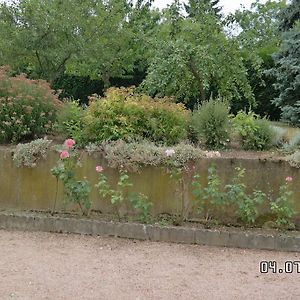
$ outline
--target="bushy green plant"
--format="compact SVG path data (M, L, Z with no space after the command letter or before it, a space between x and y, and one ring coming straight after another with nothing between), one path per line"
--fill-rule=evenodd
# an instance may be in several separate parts
M246 185L242 182L245 175L245 170L239 167L235 168L236 173L231 182L225 186L227 202L232 204L235 209L236 216L242 220L245 224L250 225L254 224L259 214L258 210L258 206L263 203L266 196L262 191L256 190L251 194L247 194L246 189Z
M153 203L149 201L149 197L141 193L138 194L134 194L129 197L129 200L132 207L137 211L139 218L139 220L145 223L149 223L151 220L151 213L150 211L153 205Z
M38 139L29 143L21 144L17 145L13 155L13 160L17 167L21 167L22 166L31 168L36 167L37 162L41 159L45 159L47 155L47 151L52 141L51 140L43 139Z
M291 176L286 178L286 183L280 186L279 193L279 197L273 201L270 202L270 205L271 211L276 217L275 224L280 228L294 228L294 225L292 221L293 216L296 214L292 201L293 193L290 189L290 184L293 180Z
M75 140L76 140L77 144L82 144L83 140L82 129L83 131L83 122L82 120L84 113L83 107L80 105L78 100L68 100L63 103L57 114L57 126L58 132L64 136L65 138L70 137Z
M45 81L27 79L23 74L15 77L10 77L8 73L8 69L2 67L0 70L0 142L5 143L16 143L22 141L39 137L50 132L53 128L56 118L56 110L61 104L57 97Z
M96 96L90 98L90 104L83 119L84 123L84 134L88 142L98 142L122 139L128 141L138 138L144 138L151 141L168 145L175 144L187 137L188 112L182 104L177 104L173 103L168 99L154 99L145 95L135 94L132 89L118 88L111 88L106 93L104 99Z
M102 173L104 169L100 166L96 166L96 170L99 175L99 179L97 184L96 185L100 195L105 198L105 197L109 197L110 201L113 206L114 207L120 221L121 216L120 215L120 205L127 199L128 195L128 188L132 186L132 184L129 179L129 177L126 171L122 170L121 169L119 179L117 185L117 189L113 189L108 182L107 177Z
M88 215L91 207L91 202L89 196L91 189L89 182L86 179L82 180L77 180L75 172L76 168L79 164L79 154L74 148L75 141L71 139L67 139L60 151L60 158L56 166L51 169L51 173L59 180L63 183L64 189L64 193L68 202L78 204L81 210L84 215ZM53 211L55 211L56 198L55 201Z
M225 147L228 139L229 113L229 108L227 103L223 101L219 100L214 100L212 99L208 101L203 103L198 109L194 111L192 118L194 128L200 140L204 139L205 144L208 149L217 149Z
M268 150L271 146L274 133L271 128L267 120L265 119L260 119L258 115L257 115L252 112L248 113L241 111L233 118L233 126L235 130L239 133L242 139L242 143L243 149L248 150Z
M258 215L259 215L258 206L263 203L264 199L266 198L266 194L261 191L257 190L256 190L251 194L253 195L246 195L243 197L239 197L238 207L236 211L236 214L245 224L250 225L254 224L257 219Z

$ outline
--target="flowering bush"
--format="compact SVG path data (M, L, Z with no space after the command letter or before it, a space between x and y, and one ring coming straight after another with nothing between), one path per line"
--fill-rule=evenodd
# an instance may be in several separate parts
M38 137L51 131L55 122L57 109L61 104L57 97L45 81L27 79L23 74L15 77L10 77L7 68L2 67L0 70L0 142L5 143L13 142L14 143Z
M98 142L121 139L128 140L139 138L144 138L151 141L169 145L177 143L186 138L189 114L183 105L173 103L168 99L152 99L150 96L134 94L132 89L121 88L121 89L112 88L107 91L105 98L95 96L90 98L90 105L87 109L85 117L83 118L84 128L84 135L88 142Z
M86 180L77 180L75 174L76 167L79 165L80 160L78 152L74 149L75 141L71 139L67 139L64 143L59 155L60 159L58 162L57 166L51 169L51 173L57 178L57 181L61 180L64 186L64 191L66 198L69 202L78 204L83 214L88 214L91 206L91 202L89 198L89 194L91 190L89 182L85 179ZM54 204L53 212L55 209L55 202Z

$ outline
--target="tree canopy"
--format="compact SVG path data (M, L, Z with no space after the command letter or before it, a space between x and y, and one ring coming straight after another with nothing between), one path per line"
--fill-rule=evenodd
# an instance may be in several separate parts
M0 65L10 65L15 74L25 72L32 78L40 78L48 80L56 89L65 89L64 95L84 98L93 92L98 92L111 86L136 85L138 89L151 95L171 96L178 102L184 102L191 108L213 96L228 99L234 111L251 107L260 113L278 117L278 108L282 109L285 119L290 108L284 108L286 104L295 108L298 91L298 22L300 14L300 1L292 1L288 6L285 0L269 0L263 4L258 0L254 0L250 9L241 9L225 18L219 0L190 0L186 1L174 0L168 7L161 11L153 7L153 0L62 0L24 0L0 4Z

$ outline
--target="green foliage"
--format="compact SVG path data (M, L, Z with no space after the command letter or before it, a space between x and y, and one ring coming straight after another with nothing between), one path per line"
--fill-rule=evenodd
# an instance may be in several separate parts
M121 170L116 190L115 188L114 190L108 182L107 177L103 174L101 169L99 173L99 179L96 185L100 194L103 198L109 197L112 205L115 207L117 214L120 220L120 212L119 212L121 204L126 200L130 203L133 208L138 214L140 221L148 223L151 219L150 210L153 205L149 200L147 196L141 193L137 194L129 194L127 189L133 185L130 181L130 178L125 170Z
M239 45L244 60L244 64L247 69L248 79L255 97L256 102L255 105L251 105L252 110L261 115L266 115L273 120L278 120L280 116L280 110L271 102L278 94L273 85L276 80L273 76L266 75L266 71L274 66L272 55L277 51L280 40L280 35L278 31L279 20L278 15L281 10L286 7L286 0L273 1L269 0L262 3L259 1L253 1L251 5L250 9L241 8L226 18L226 24L233 34L234 38ZM237 113L238 111L249 107L244 98L233 103L232 108L232 113Z
M220 95L230 101L245 96L248 102L253 102L253 97L251 89L248 83L246 71L240 52L235 41L226 37L219 20L214 11L210 9L203 8L200 3L189 3L188 11L186 15L182 14L180 2L176 8L176 1L169 8L164 11L164 15L160 27L160 31L153 44L154 48L153 55L150 59L150 63L147 75L141 86L142 89L151 95L168 96L175 96L178 101L184 101L191 109L196 104L207 100L212 93L214 98Z
M244 177L245 173L245 169L240 169L242 168L238 167L234 169L236 170L236 174L231 183L225 186L226 193L226 197L228 197L228 201L232 203L236 208L235 212L237 217L241 219L245 224L250 225L254 224L258 216L258 206L263 203L266 196L262 191L255 190L252 195L248 195L246 191L246 185L242 181Z
M231 203L237 204L243 202L247 197L246 190L246 186L242 181L244 177L245 171L246 170L239 167L235 167L236 174L235 176L232 180L230 184L225 185L225 189L227 193L227 197L229 198Z
M0 64L10 64L16 69L20 69L31 73L34 77L46 79L53 82L65 72L78 75L88 75L94 78L102 78L105 84L109 83L110 77L123 75L126 70L131 71L133 67L134 57L130 42L134 37L132 30L128 27L129 7L127 1L103 1L83 0L78 3L71 0L62 1L58 0L51 1L33 0L17 1L0 5Z
M194 128L198 135L199 139L204 138L206 147L209 149L215 149L224 148L226 144L228 138L229 116L229 108L227 103L219 100L211 100L203 103L198 109L194 111L192 119Z
M269 74L276 78L275 87L278 91L280 95L273 100L274 104L281 109L281 115L282 119L293 124L300 124L300 110L299 108L300 104L299 100L300 94L300 70L299 72L300 56L300 5L298 0L294 1L291 1L287 7L279 13L280 24L279 28L282 34L280 47L278 51L273 55L275 66L269 70Z
M94 149L90 150L96 151L101 149L104 153L104 157L108 162L109 166L115 168L119 169L123 168L129 170L136 171L145 166L165 166L170 163L176 167L184 167L188 161L195 161L205 156L203 151L188 144L179 144L171 148L176 152L169 160L166 160L166 153L167 147L158 146L153 143L150 143L146 141L128 143L122 140L112 142L104 143ZM90 144L89 148L93 148Z
M83 143L83 135L82 137L83 126L82 117L83 119L84 112L83 108L80 106L79 101L72 100L68 100L63 103L63 106L59 110L57 116L57 128L58 132L64 136L65 138L70 137L75 140L76 140L79 145Z
M107 180L107 178L101 171L99 174L99 180L95 187L97 187L100 194L104 197L109 197L112 205L115 207L117 214L120 220L120 211L119 213L120 206L128 196L128 188L132 186L132 184L129 179L129 177L126 171L122 170L121 170L119 178L117 185L117 189L113 189L110 185Z
M36 167L37 163L40 159L45 159L47 156L47 151L52 141L51 140L43 139L38 139L28 143L22 144L18 144L15 150L14 149L13 160L14 162L17 167L27 167L32 168Z
M271 128L267 120L265 119L260 119L258 115L257 115L252 112L247 113L240 111L233 119L233 126L235 130L239 133L242 139L242 143L243 149L248 150L265 150L270 148L272 141L274 133Z
M60 153L60 159L55 167L51 168L51 174L55 176L59 180L63 183L65 197L68 202L78 204L81 210L84 215L88 215L91 207L91 202L89 196L91 190L90 183L86 179L82 180L77 180L75 172L76 168L79 164L79 155L75 149L71 147L66 146L66 143L65 143ZM62 154L67 154L64 158ZM54 207L55 210L55 204Z
M106 98L94 97L90 99L91 103L83 119L84 127L84 135L87 140L91 142L98 142L121 139L130 140L138 138L144 138L154 142L166 144L168 145L177 143L185 138L187 134L188 111L182 105L173 103L166 99L153 99L144 95L134 94L132 89L109 89L106 93Z
M208 170L208 181L207 185L203 190L203 199L208 203L214 207L220 207L224 205L224 196L221 190L221 182L219 177L217 174L215 165L211 165Z
M29 80L25 76L21 75L14 77L9 76L7 68L0 68L0 142L12 142L14 143L38 137L51 132L56 118L56 109L60 106L60 102L57 97L46 82L42 81Z
M191 185L192 187L192 194L194 198L198 205L197 206L198 212L201 213L203 212L204 206L202 202L203 196L203 188L200 182L199 183L200 176L201 175L197 174L193 176L193 180Z
M240 217L242 221L248 225L250 225L254 224L258 216L258 205L262 204L266 196L262 191L254 191L252 196L247 196L241 199L240 200L238 208L236 212L238 217Z
M132 195L131 196L129 199L130 203L134 209L138 212L140 222L149 223L151 220L151 211L150 211L153 205L153 203L149 201L148 197L145 195L141 193Z
M289 184L287 181L284 185L280 186L279 195L279 197L275 200L270 202L270 205L271 211L276 217L275 224L280 228L294 228L294 225L292 221L293 216L296 214L292 201L293 193L290 189Z
M259 190L255 190L251 193L246 192L246 185L242 182L245 175L245 169L241 169L240 167L235 168L236 174L233 178L230 183L223 186L217 173L215 165L211 165L208 170L207 184L204 188L199 181L200 177L199 174L193 175L192 186L192 192L197 209L199 214L205 216L207 220L212 217L218 221L222 221L222 217L228 210L233 209L235 215L238 220L242 221L245 225L250 226L254 225L259 215L259 208L267 199L266 194ZM276 216L276 223L278 227L293 227L292 219L295 214L295 211L291 201L292 193L289 188L289 184L292 180L291 176L286 178L286 183L279 188L279 196L275 201L270 201L272 214Z

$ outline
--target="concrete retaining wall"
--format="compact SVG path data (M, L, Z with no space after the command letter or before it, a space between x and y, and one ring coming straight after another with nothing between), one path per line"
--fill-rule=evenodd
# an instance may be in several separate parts
M17 168L13 163L11 156L11 148L0 147L0 209L41 210L47 210L52 209L54 201L57 185L55 177L50 174L51 168L56 165L58 154L54 152L50 152L47 159L39 162L37 167L32 169L26 168ZM246 169L245 183L250 191L254 189L260 189L266 193L277 194L279 186L283 184L286 176L294 176L293 189L295 193L295 205L298 212L300 212L300 169L292 168L287 162L263 161L256 159L209 159L205 158L198 161L196 165L196 171L200 174L202 184L206 185L207 170L212 162L216 164L218 174L224 183L228 183L234 175L234 168L240 166ZM133 191L144 193L154 203L153 210L154 215L162 213L173 213L179 210L179 205L180 201L179 196L176 192L176 187L174 183L165 172L160 168L148 167L143 169L138 173L130 174L131 180L134 184ZM78 176L82 178L87 177L90 181L93 187L91 198L93 205L93 209L106 213L111 213L113 210L108 200L101 199L94 185L97 181L97 175L95 171L95 165L101 165L105 167L104 173L108 176L109 181L114 185L117 181L118 175L117 171L106 167L108 163L97 153L92 156L83 155L82 162L82 168L80 168ZM61 184L58 185L58 194L57 209L74 209L74 207L64 205L63 196L63 188ZM124 213L130 212L130 206L125 203L122 209Z

